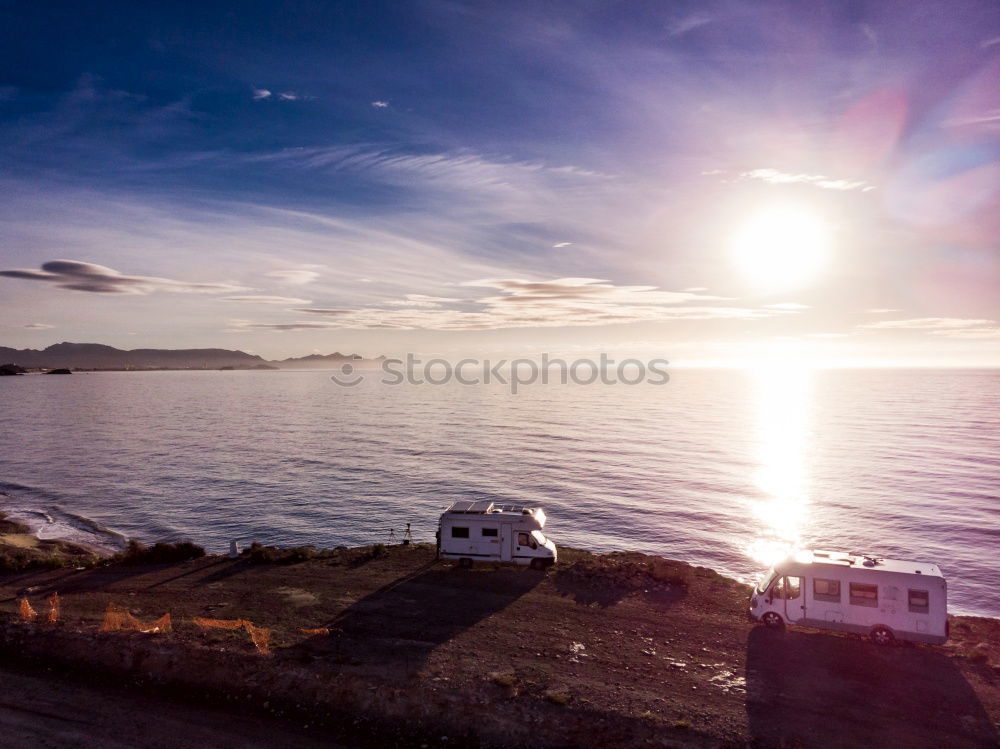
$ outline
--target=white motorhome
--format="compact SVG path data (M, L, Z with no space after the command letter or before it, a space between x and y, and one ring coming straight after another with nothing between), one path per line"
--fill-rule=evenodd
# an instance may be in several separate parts
M895 639L938 644L944 643L948 636L946 581L937 565L928 563L892 560L869 556L815 550L796 552L775 565L760 581L753 592L750 603L750 617L774 628L790 624L869 635L877 644L891 644Z
M474 561L505 562L530 566L535 569L541 569L556 563L557 553L555 544L541 533L547 519L541 507L527 507L484 501L463 501L454 503L441 515L438 532L439 557L458 560L464 566L471 566Z

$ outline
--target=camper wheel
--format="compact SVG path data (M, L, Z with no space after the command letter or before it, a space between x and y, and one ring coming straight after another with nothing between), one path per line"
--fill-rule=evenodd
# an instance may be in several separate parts
M895 638L891 630L883 626L876 626L871 633L871 639L875 644L884 646L893 645Z
M459 566L463 568L471 568L473 565L473 560L470 558L459 558Z
M774 612L768 612L762 616L763 623L768 627L774 629L782 628L784 624L782 617L778 614Z
M545 567L543 558L536 558L531 560L530 564L530 568L534 570L543 570Z

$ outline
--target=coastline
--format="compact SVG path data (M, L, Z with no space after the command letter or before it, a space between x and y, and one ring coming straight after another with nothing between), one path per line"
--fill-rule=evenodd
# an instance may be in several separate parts
M109 556L106 552L90 546L62 539L42 539L26 524L9 518L4 512L0 511L0 573L68 567L90 566Z
M912 746L985 746L996 741L1000 712L1000 619L952 616L952 640L945 646L901 646L884 650L858 638L796 629L778 632L751 625L746 618L747 587L705 568L635 553L596 554L567 548L549 573L481 565L465 571L435 560L432 545L409 546L342 548L316 554L305 550L258 550L236 559L216 556L164 564L98 563L95 567L0 573L0 652L33 668L55 665L178 695L225 703L237 698L249 709L283 720L309 715L309 724L344 733L345 740L374 735L383 746L677 746L894 743ZM123 607L143 623L171 613L170 633L100 632L108 603ZM247 621L270 631L269 654L260 655L246 632L200 628L194 617ZM59 592L61 608L58 624L19 621L18 602L25 595L41 614L50 593Z

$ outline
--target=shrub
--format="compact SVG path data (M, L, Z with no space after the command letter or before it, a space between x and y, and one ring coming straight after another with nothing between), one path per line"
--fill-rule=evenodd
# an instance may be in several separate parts
M569 699L569 695L562 691L554 690L550 690L545 693L545 697L550 703L558 705L564 705L568 703Z
M116 555L112 558L113 562L130 565L175 563L203 557L206 553L204 548L189 541L183 541L174 543L157 542L150 548L135 540L130 540L125 551Z
M254 541L243 554L253 563L260 564L292 564L306 561L317 556L317 550L311 546L284 548L263 545Z
M387 549L386 544L378 543L374 545L373 544L371 552L372 557L379 557L384 555L387 553Z
M498 685L504 687L510 687L514 685L516 681L516 677L513 673L505 672L495 672L490 675L493 682Z

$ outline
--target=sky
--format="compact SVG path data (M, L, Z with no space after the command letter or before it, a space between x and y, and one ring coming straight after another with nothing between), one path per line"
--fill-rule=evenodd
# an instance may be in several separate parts
M346 350L364 355L534 356L540 353L664 357L679 365L736 364L789 357L823 366L1000 366L1000 6L990 1L908 2L470 2L426 0L413 2L35 3L8 10L0 37L0 345L39 348L61 341L98 342L125 348L231 347L273 358Z

